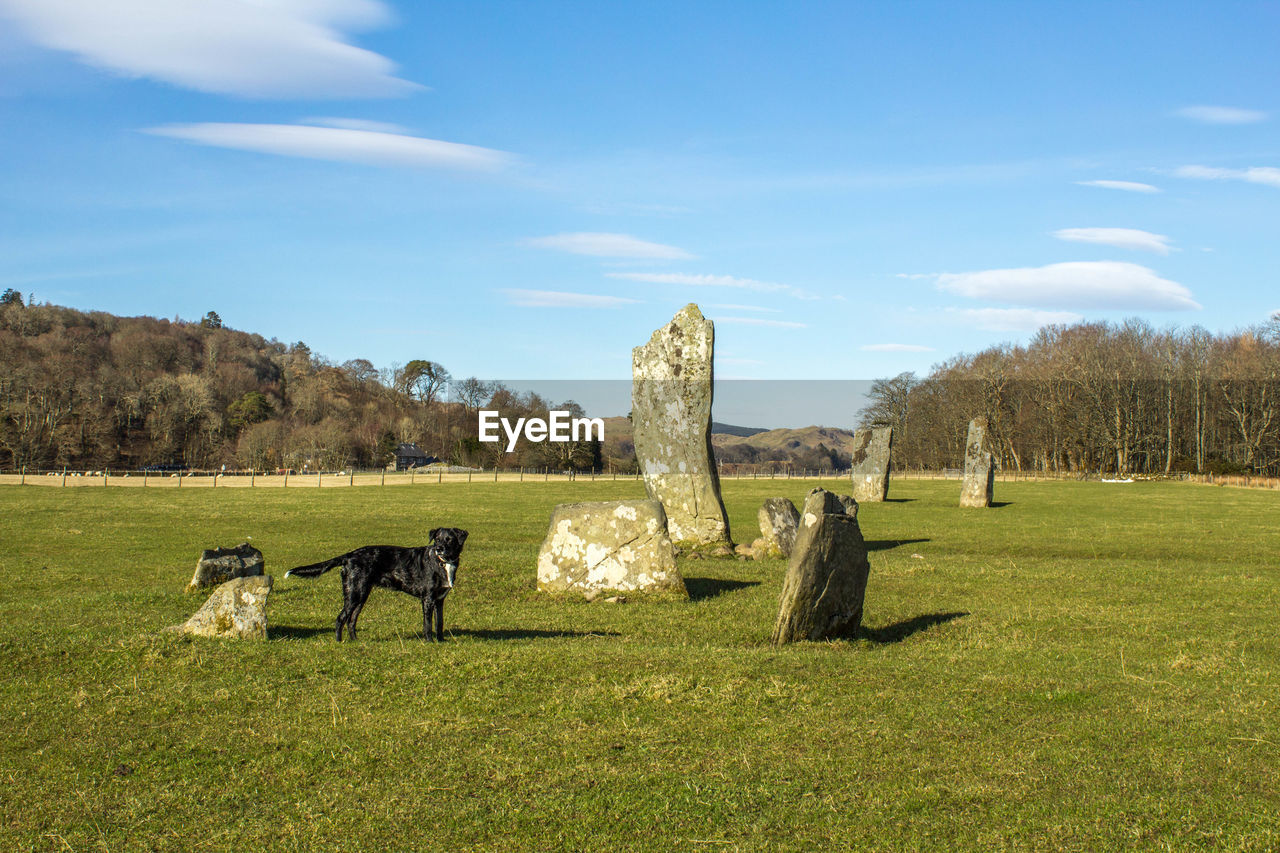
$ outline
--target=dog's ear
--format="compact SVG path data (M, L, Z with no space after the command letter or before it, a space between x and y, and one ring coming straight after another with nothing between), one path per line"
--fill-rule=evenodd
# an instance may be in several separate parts
M455 528L455 530L459 537L459 544L464 543L468 535L468 531L463 529Z
M429 541L435 541L440 530L441 529L437 528L433 529L429 532Z

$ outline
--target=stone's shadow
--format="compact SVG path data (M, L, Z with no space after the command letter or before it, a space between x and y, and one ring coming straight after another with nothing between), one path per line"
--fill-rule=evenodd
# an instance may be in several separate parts
M712 598L728 592L753 586L759 585L760 581L740 581L700 577L685 577L684 581L691 601L696 601Z
M989 508L1000 508L1005 507L1011 505L1012 501L993 501L989 504Z
M869 628L864 625L860 627L857 635L859 639L866 639L877 644L892 644L901 642L916 633L970 615L967 611L920 615L916 617L880 628Z
M306 627L286 625L269 625L267 629L268 640L281 639L307 639L322 635L331 635L335 632L333 627Z
M887 498L882 502L899 503L914 502L920 499L910 498Z
M582 631L525 629L446 629L446 636L470 637L479 640L494 640L498 641L528 639L579 638L596 637L616 637L621 635L616 632L606 631Z
M868 552L875 551L889 550L904 545L932 541L928 538L919 538L915 539L885 540L866 540L865 545Z

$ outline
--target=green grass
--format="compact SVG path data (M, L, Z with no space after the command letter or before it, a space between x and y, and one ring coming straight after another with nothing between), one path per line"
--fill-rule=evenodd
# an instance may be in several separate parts
M1280 494L1177 484L998 484L998 509L960 510L956 482L899 481L889 503L863 505L859 521L874 551L861 640L774 648L768 644L785 566L781 561L682 560L691 602L588 603L550 600L534 592L535 557L554 503L641 496L639 483L485 484L313 490L0 489L0 850L551 850L1196 849L1269 850L1280 847L1280 639ZM312 581L282 578L284 569L374 542L416 544L440 524L471 530L441 645L423 643L416 599L376 590L362 616L359 642L335 644L330 631L341 599L336 572ZM161 633L203 602L182 592L201 549L252 538L275 576L268 643L196 640ZM740 542L756 537L754 512L765 497L782 493L799 503L811 481L725 481L725 499Z

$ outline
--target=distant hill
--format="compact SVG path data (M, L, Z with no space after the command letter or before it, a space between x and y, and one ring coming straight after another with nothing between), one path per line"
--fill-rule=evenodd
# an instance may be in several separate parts
M720 464L761 464L778 463L810 468L847 468L852 451L853 433L847 429L813 426L797 429L765 429L731 426L712 422L712 447ZM611 457L626 457L634 451L633 427L626 417L605 418L605 455Z
M747 437L769 431L764 428L760 428L737 426L712 421L711 430L713 435L720 434L743 437Z

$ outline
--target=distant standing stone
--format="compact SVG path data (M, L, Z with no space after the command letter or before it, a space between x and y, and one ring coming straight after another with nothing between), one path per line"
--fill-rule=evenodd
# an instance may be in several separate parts
M258 576L236 578L218 586L203 606L183 625L172 627L166 630L199 636L265 640L267 636L266 602L273 583L271 576Z
M844 512L848 503L839 496L821 489L813 489L806 498L780 599L780 608L772 639L775 644L800 641L855 637L860 625L869 570L866 547L856 518Z
M554 593L577 593L592 600L605 591L664 593L687 598L687 590L675 563L675 551L667 531L667 520L661 503L652 500L563 504L556 507L538 558L537 573L539 591Z
M859 502L883 502L887 497L890 475L891 450L893 435L892 427L855 430L852 457L851 478L854 498Z
M647 344L633 349L632 419L635 449L649 497L663 504L671 537L676 543L695 546L730 544L730 533L711 444L712 372L714 337L713 325L692 302L675 315L671 322L654 332Z
M264 560L261 552L247 543L243 543L233 548L216 548L203 551L191 581L185 591L191 593L202 589L216 586L232 579L243 577L260 576L264 574Z
M986 434L988 422L986 417L977 417L970 422L967 436L964 475L960 500L960 507L987 507L992 503L994 484L994 457L986 448Z
M791 500L784 497L774 497L766 499L758 513L758 517L763 549L777 556L789 557L796 537L799 519L799 513Z

